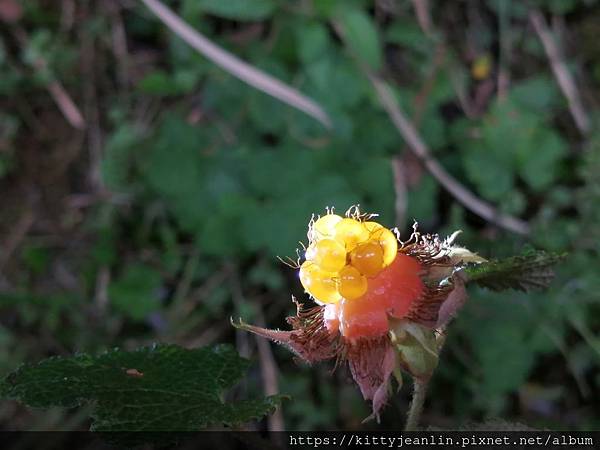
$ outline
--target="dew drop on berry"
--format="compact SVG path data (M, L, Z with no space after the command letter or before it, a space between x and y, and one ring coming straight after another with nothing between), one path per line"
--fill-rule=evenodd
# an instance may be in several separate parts
M358 245L351 253L351 265L357 269L364 275L368 277L374 276L382 270L384 266L383 249L379 242L370 241Z
M350 252L360 243L367 241L369 238L369 231L364 227L363 223L351 218L344 218L336 224L334 238L345 246L346 251Z
M368 287L368 283L366 277L359 272L355 267L349 265L343 268L339 273L339 292L341 296L348 300L353 300L358 298L365 294Z
M338 302L341 297L338 291L335 279L335 273L325 271L317 265L311 261L305 261L300 268L299 273L301 283L306 291L318 302L322 304Z
M329 272L337 272L345 266L346 262L346 252L344 247L339 242L332 239L322 239L309 246L306 253L306 259L312 261L322 269Z

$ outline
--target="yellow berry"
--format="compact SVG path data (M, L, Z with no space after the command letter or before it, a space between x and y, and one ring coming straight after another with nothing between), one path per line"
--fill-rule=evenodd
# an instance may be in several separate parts
M306 291L319 303L334 303L340 300L341 297L337 289L337 285L335 279L336 273L327 272L322 269L312 261L305 261L300 268L299 274L301 283Z
M311 245L307 250L306 255L306 259L312 261L322 269L329 272L337 272L345 266L346 262L346 252L344 247L339 242L332 239L322 239Z
M363 223L351 218L344 218L335 225L335 239L344 245L347 252L351 251L360 243L367 241L369 237L369 231L364 227Z
M321 239L325 237L333 237L335 229L336 224L342 220L342 217L334 214L328 214L321 217L314 222L312 226L312 230L313 238L317 240Z
M392 263L396 257L398 250L398 241L396 236L393 232L376 222L365 222L364 225L370 234L369 241L375 241L379 243L383 250L383 265L385 267Z
M367 292L368 284L366 277L359 272L354 266L345 266L339 273L339 292L341 296L348 300L353 300L362 296Z
M370 241L358 245L351 253L351 265L354 267L365 276L370 277L374 276L380 272L384 267L383 248L377 241Z

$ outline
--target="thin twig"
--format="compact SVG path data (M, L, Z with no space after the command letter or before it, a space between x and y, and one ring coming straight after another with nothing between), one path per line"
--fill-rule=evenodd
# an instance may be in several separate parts
M120 9L122 7L116 2L106 2L108 15L111 19L112 45L113 52L118 65L117 68L117 73L120 86L123 91L126 92L129 85L129 56L126 32Z
M141 0L145 5L168 27L176 34L196 50L217 65L246 83L309 115L317 120L327 128L331 128L331 120L323 108L314 101L288 85L243 61L215 44L207 38L192 28L167 7L157 0Z
M461 83L459 72L460 68L455 67L456 63L448 56L450 52L445 43L443 33L439 33L436 29L432 19L428 0L412 0L414 10L420 27L424 34L430 39L436 42L436 59L433 65L440 65L445 64L450 78L451 83L457 96L458 101L466 116L472 118L478 116L476 112L465 88Z
M529 225L521 220L501 213L492 206L479 198L465 187L453 177L432 157L428 148L412 124L405 115L396 101L392 92L383 80L365 68L366 74L374 87L383 106L395 126L412 151L435 179L462 204L471 211L488 221L500 227L513 232L524 235L529 233Z
M500 45L499 54L497 82L497 97L502 100L506 98L510 82L510 54L511 36L510 29L509 2L499 2L498 25Z
M35 217L34 208L27 206L15 223L11 230L7 233L6 237L2 242L0 254L0 272L4 267L4 266L9 260L13 253L18 247L29 231L34 223Z
M102 265L97 274L96 280L94 302L95 305L99 314L99 315L103 316L105 312L109 302L108 287L110 283L111 275L108 265Z
M529 18L542 44L560 88L567 99L570 111L577 127L582 135L587 135L590 130L590 122L587 114L584 109L579 93L574 80L565 63L562 54L555 42L551 32L543 15L538 9L532 9L529 14Z
M63 114L71 126L79 130L83 130L86 126L85 120L78 108L60 82L53 80L48 84L47 89Z
M185 317L189 312L190 306L185 304L189 303L189 294L198 265L200 262L200 251L197 246L193 246L189 256L183 268L182 274L177 284L173 298L172 305L170 311L170 320L171 324L177 324L181 318Z
M87 81L83 85L83 97L85 114L88 120L88 128L86 134L88 157L89 184L93 193L100 193L106 190L101 168L104 150L103 133L101 121L101 107L99 103L99 86L96 82L99 71L97 63L98 59L95 52L97 35L86 32L83 27L77 28L80 45L80 60L82 77ZM88 2L81 2L81 7L79 13L81 20L91 19L96 12L90 9L94 6Z
M86 123L79 109L61 83L57 80L51 80L46 87L51 96L65 118L73 128L80 130L86 128ZM29 44L29 39L28 35L24 29L17 26L14 30L15 37L23 48L27 48ZM48 65L46 60L40 56L33 62L35 68L40 71L46 70Z
M261 373L263 381L264 394L268 396L279 394L278 377L278 370L276 362L271 349L270 343L265 339L255 336L257 346L260 360ZM275 412L268 417L268 427L269 431L285 431L285 424L282 411L278 408ZM264 319L260 313L257 322L259 326L264 326Z
M430 14L429 0L412 0L413 7L415 11L418 23L425 34L431 39L434 35L433 25Z
M406 166L408 164L409 158L416 159L409 149L409 151L402 153L403 157L395 156L392 160L392 166L394 177L395 197L396 225L402 228L405 224L406 214L408 201L407 198L408 193L407 188L412 184L416 184L421 177L422 171L420 170L409 172ZM415 97L412 120L417 128L422 120L428 98L434 85L439 68L443 63L445 55L443 44L437 44L431 68L421 88ZM426 2L415 0L415 8L426 9L419 14L428 16L428 6ZM423 21L431 26L431 20L422 18Z
M414 389L409 411L408 413L404 431L416 431L418 426L419 420L422 413L426 397L428 382L414 378Z
M402 160L397 156L391 159L391 161L394 178L395 198L395 222L398 227L403 227L406 219L407 203L407 183L406 170Z

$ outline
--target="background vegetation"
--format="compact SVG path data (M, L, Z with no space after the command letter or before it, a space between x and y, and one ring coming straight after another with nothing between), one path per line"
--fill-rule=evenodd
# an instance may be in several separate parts
M185 20L216 43L315 99L334 121L331 128L246 85L195 52L135 0L0 0L0 373L5 374L23 362L83 351L94 353L117 346L128 350L156 341L192 347L230 341L255 362L237 391L242 397L281 392L292 396L278 413L255 426L293 430L397 428L408 406L409 389L394 397L380 424L359 424L370 412L346 371L296 366L289 354L230 327L229 316L279 328L294 307L289 295L305 298L294 271L279 262L275 256L293 256L311 215L333 205L343 212L351 203L381 214L381 223L397 225L406 237L415 218L423 230L443 234L462 229L461 243L486 257L518 254L524 245L570 253L550 290L541 294L495 293L473 288L469 302L451 328L422 422L447 428L492 417L557 429L600 429L600 276L600 135L595 127L600 93L600 6L596 0L480 1L422 1L262 0L165 0ZM355 56L389 80L397 100L418 129L435 159L477 196L530 224L529 237L503 230L467 210L425 170L395 129ZM87 410L30 411L16 402L0 403L0 422L5 429L88 429ZM535 17L543 18L559 59L544 46ZM566 72L577 102L568 102L555 74Z

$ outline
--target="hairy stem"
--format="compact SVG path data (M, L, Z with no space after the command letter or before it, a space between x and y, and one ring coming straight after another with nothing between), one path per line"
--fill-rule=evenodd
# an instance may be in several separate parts
M409 411L408 413L404 431L417 431L418 424L423 408L426 396L428 382L420 380L414 378L414 388L413 395Z

